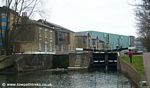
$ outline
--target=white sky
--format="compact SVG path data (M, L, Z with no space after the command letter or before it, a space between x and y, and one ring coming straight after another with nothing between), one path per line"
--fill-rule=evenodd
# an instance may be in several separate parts
M41 0L45 2L41 5L43 5L41 8L45 10L46 18L46 20L56 24L60 25L69 29L76 32L79 31L86 31L90 30L103 32L119 34L126 35L132 35L136 36L136 24L135 15L134 17L135 12L134 11L135 7L128 4L132 1L134 2L136 0ZM39 16L35 16L35 19L39 19L40 18Z
M136 13L134 11L135 7L128 4L132 2L128 2L131 1L135 1L133 0L46 0L46 3L43 5L45 6L44 9L46 9L48 11L49 17L47 17L47 20L67 28L73 31L82 31L93 30L103 32L113 33L117 34L128 35L132 35L136 36L136 22L134 14Z

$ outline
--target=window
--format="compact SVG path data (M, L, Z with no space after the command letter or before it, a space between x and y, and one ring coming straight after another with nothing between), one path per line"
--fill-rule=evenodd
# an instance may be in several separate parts
M50 39L52 39L53 35L52 37L52 33L49 34Z
M43 40L41 39L43 38L39 38L39 41Z
M40 28L39 26L39 30L42 30L41 26Z
M58 32L58 41L62 43L69 43L69 33L67 32L60 32L62 31Z
M47 40L46 42L45 40L45 44L48 44Z
M50 43L52 43L52 40L50 40Z
M50 48L49 51L52 51L52 44L50 42L49 47Z
M48 35L46 31L45 34L45 38L48 38Z
M52 33L52 30L49 31Z
M70 52L71 50L71 45L70 47Z
M48 29L45 28L45 32L47 32Z
M45 52L49 51L48 50L48 47L46 43L45 45Z
M53 39L53 33L51 31L49 34L50 39Z
M87 38L85 36L83 39L84 46L86 46L87 42Z
M39 43L39 51L41 51L42 50L41 43Z
M43 28L39 27L39 37L42 37L42 29Z

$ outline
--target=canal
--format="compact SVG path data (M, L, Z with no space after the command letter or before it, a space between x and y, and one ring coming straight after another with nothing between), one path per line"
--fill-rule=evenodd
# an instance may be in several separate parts
M6 74L8 75L1 74L0 76L0 80L1 86L0 88L16 88L16 86L21 86L18 88L131 88L131 85L129 80L124 76L118 72L116 71L80 71L53 71L47 70L45 71L40 71L28 72L16 74ZM133 86L132 88L134 88Z

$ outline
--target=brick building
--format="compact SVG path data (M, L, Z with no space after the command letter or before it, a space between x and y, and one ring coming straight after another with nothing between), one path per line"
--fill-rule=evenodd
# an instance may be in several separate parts
M91 39L91 37L89 33L76 32L75 37L75 42L76 40L75 44L76 48L83 48L87 49L91 48L91 42L92 44Z
M55 31L55 38L54 36L55 42L55 53L58 54L66 54L70 52L74 52L75 50L75 32L72 31L59 25L49 22L45 21L40 19L40 20L37 21L40 22L48 26L53 28Z
M90 33L86 32L76 32L75 38L76 44L75 42L76 48L92 49L103 50L106 48L105 42L104 44L104 41L98 39L98 36L92 36Z
M45 52L50 52L52 53L55 49L55 38L54 40L55 36L55 33L54 28L48 26L39 22L25 18L24 23L18 24L16 26L16 30L15 30L13 35L14 41L14 52L18 52L19 53L21 52L28 53Z

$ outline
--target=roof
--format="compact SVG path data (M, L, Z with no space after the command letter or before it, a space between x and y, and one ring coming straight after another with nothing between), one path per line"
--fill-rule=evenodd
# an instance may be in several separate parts
M117 44L118 41L118 39L122 39L120 40L121 43L121 40L123 40L127 42L123 44L127 44L128 43L129 36L125 36L125 35L119 35L119 34L117 35L117 34L105 33L105 32L98 32L98 31L82 31L82 32L77 32L77 33L81 33L84 34L84 33L86 34L89 33L89 34L91 36L92 39L96 39L97 38L98 40L104 41L104 42L111 43L111 44L114 44L115 47L115 44ZM114 43L116 43L114 44Z
M102 32L96 31L83 31L81 32L76 32L79 33L89 33L90 34L92 38L96 38L101 39L99 38L104 37L108 35L109 37L109 35L120 36L125 37L129 37L129 36L117 34L109 33Z
M84 31L82 32L94 33L92 34L97 33L101 34L99 33L103 34L107 34L120 36L126 36L128 35L123 35L111 33L102 32L98 31ZM134 37L133 35L132 37Z
M89 33L87 32L77 32L76 31L75 36L89 36Z
M0 8L0 14L1 12L4 13L10 12L18 15L19 14L12 9L8 8L5 6L1 7Z
M51 27L40 22L34 21L36 20L31 20L30 22L34 24L36 24L42 26L53 29L53 27Z
M26 20L26 24L25 22L26 25L30 24L34 24L42 26L53 29L53 27L51 27L40 22L35 21L37 20L32 20L28 19L28 17L23 18ZM22 24L18 24L16 25L20 25ZM22 25L24 25L23 23Z
M81 32L76 32L76 36L86 36L90 35L92 39L99 39L99 37L96 33L96 35L88 31L83 31Z
M57 32L57 30L60 31L69 32L73 32L74 34L74 32L68 29L56 24L49 22L48 22L45 20L39 19L38 22L42 23L49 26L50 27L54 27L54 30L55 28Z

